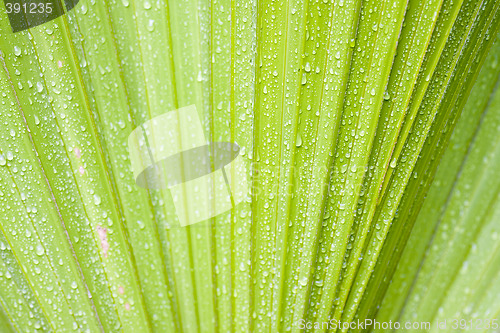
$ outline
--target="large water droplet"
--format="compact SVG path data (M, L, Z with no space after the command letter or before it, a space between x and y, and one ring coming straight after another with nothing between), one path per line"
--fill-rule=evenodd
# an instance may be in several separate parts
M42 245L37 245L36 250L36 254L40 256L41 256L45 253L44 249Z
M299 281L300 285L303 286L307 286L308 282L308 278L306 277L302 277Z
M147 30L150 31L154 31L154 20L150 19L148 23Z
M300 134L298 134L296 140L296 147L298 147L302 146L302 139Z

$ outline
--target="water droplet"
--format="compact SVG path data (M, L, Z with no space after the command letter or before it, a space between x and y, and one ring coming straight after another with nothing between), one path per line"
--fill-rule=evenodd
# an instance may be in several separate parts
M4 155L0 155L0 166L5 166L6 164L6 159Z
M40 256L41 256L45 253L44 249L42 245L37 245L36 250L36 254Z
M393 158L390 163L390 167L393 168L395 168L397 165L397 159L395 158Z
M149 30L147 31L154 31L154 20L150 19L148 23L147 29Z
M296 138L296 147L298 147L302 146L302 139L300 134L298 134Z
M20 56L21 54L21 50L18 46L14 46L14 53L16 56Z
M303 73L302 77L301 84L304 85L307 83L307 77L305 73Z
M141 221L136 222L139 224L139 228L142 229L146 228L145 227L145 224Z
M300 285L303 286L307 286L308 282L308 278L306 277L302 277L299 281Z

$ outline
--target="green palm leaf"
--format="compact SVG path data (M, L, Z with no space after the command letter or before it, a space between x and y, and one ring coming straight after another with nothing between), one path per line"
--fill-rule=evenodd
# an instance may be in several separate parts
M0 19L0 331L87 332L258 332L389 331L384 328L341 326L356 321L428 322L431 330L438 331L437 323L475 325L489 323L485 330L498 331L500 260L498 155L500 43L495 41L500 27L500 1L460 0L190 1L81 0L73 9L49 22L13 33L7 3ZM214 150L220 142L237 144L246 175L222 166L222 188L215 184L180 197L172 186L143 188L134 174L135 156L130 145L137 132L146 137L145 161L171 146L159 138L178 135L183 145L187 138L201 137L212 147L209 168L219 166ZM200 120L202 134L169 122L157 133L150 124L168 113L177 114L190 105L197 109L189 124ZM195 217L203 207L218 209L221 189L229 192L231 209L219 211L195 224L184 226L184 216ZM180 168L184 194L191 185L187 169ZM170 180L172 170L165 166L158 175Z

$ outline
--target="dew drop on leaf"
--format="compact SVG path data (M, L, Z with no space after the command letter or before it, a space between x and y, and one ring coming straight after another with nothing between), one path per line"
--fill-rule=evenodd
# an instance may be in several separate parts
M390 163L390 167L392 168L396 168L397 164L397 159L395 158L393 158Z
M41 245L37 245L36 249L36 253L38 256L42 256L45 252L43 246Z
M296 147L298 147L302 146L302 138L300 134L298 134L296 140Z

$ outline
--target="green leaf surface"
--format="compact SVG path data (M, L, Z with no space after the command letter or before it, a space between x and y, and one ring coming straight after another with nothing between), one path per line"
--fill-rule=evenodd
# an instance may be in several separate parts
M435 322L454 318L494 320L499 317L500 253L499 226L500 100L498 87L500 44L495 42L500 26L500 2L491 0L286 0L183 0L81 0L69 13L41 25L14 34L3 6L0 19L0 331L87 332L347 332L348 328L312 324L366 319ZM190 180L179 185L182 195L171 187L143 188L135 176L129 143L132 133L144 134L146 155L153 158L153 150L180 150L186 139L201 140L212 152L206 167L219 167L214 153L218 143L233 143L245 170L222 167L223 182L192 189ZM177 115L193 106L197 116L189 119L190 125L200 123L201 133L190 132L182 126L166 128L163 134L177 137L179 146L171 147L150 131L149 122L168 113ZM182 216L195 217L205 206L217 210L220 191L227 191L232 208L185 227ZM157 175L168 180L171 171L167 166ZM181 154L181 175L189 172Z

